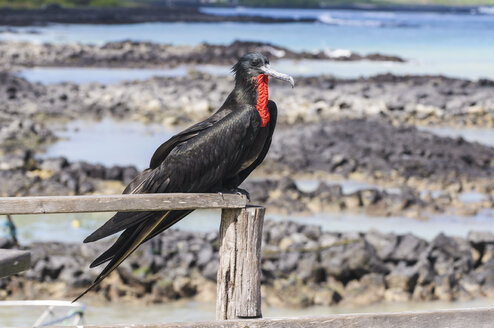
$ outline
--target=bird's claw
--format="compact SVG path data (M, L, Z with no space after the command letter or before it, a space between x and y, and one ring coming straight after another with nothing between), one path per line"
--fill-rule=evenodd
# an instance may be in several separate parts
M248 201L250 201L250 193L243 189L239 188L235 188L224 191L227 193L234 193L238 195L242 195L246 197L247 197ZM218 191L217 193L224 199L224 192L222 191Z
M244 189L238 188L236 188L231 191L234 192L239 195L243 195L247 197L248 201L251 201L250 194L249 192Z

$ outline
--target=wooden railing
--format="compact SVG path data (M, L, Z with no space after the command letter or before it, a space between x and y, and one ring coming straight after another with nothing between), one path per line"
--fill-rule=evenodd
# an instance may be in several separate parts
M142 328L162 328L179 327L199 328L219 327L244 328L266 327L277 328L285 327L370 328L455 328L472 327L481 328L494 327L494 309L490 308L391 313L333 315L315 318L261 319L260 268L262 230L265 208L247 205L247 198L237 194L141 194L135 195L32 197L0 197L0 215L17 214L136 211L149 211L222 208L220 232L219 266L217 276L217 290L216 319L223 321L192 323L170 323L139 325L131 326ZM28 268L29 258L25 255L12 250L0 250L0 277ZM129 325L102 325L93 327L126 327Z
M219 267L218 272L216 318L220 320L239 318L261 318L260 271L260 262L262 229L264 216L264 207L247 206L247 200L245 196L237 194L188 194L147 194L113 195L65 196L12 197L0 197L0 215L25 214L103 212L130 211L150 211L204 209L222 209L220 231ZM10 275L28 268L29 256L26 252L7 250L1 250L0 255L0 263L3 269L0 268L0 276Z

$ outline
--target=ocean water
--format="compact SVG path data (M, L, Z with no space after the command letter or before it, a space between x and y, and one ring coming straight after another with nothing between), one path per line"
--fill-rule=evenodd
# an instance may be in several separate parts
M64 25L56 24L35 28L40 34L31 33L33 27L15 28L15 33L8 32L0 33L0 40L27 40L35 42L46 42L69 43L77 42L98 44L126 39L185 45L194 45L204 42L219 44L227 44L237 40L247 40L268 42L295 50L315 51L333 49L346 49L363 54L373 53L377 52L400 56L407 59L410 63L393 65L372 62L340 63L298 63L298 70L308 75L321 73L321 65L324 73L330 73L334 71L336 75L355 77L379 73L394 72L401 74L442 74L450 76L477 79L483 77L494 79L494 15L478 14L478 11L470 14L436 13L385 12L357 10L317 10L261 9L256 8L240 9L207 8L202 10L215 14L228 15L239 13L281 17L311 17L319 19L314 23L259 24L255 23L153 23L126 25Z
M80 84L94 83L107 84L115 84L122 81L144 80L149 79L155 76L161 76L170 77L183 76L187 74L187 70L185 66L178 66L178 67L167 69L138 69L116 68L110 68L58 67L36 67L23 70L16 75L25 78L30 81L46 84L52 84L66 82L70 82Z

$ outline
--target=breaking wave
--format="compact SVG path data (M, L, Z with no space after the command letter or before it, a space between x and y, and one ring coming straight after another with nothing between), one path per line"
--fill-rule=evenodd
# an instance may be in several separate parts
M477 8L477 12L480 14L487 15L494 15L494 6L482 6Z
M318 21L324 24L342 26L370 27L382 28L383 27L415 27L417 26L389 19L394 16L389 15L385 20L371 19L363 19L357 18L353 19L349 18L344 18L336 17L329 13L325 13L318 16ZM367 15L368 18L378 18L377 15L373 17L371 15Z

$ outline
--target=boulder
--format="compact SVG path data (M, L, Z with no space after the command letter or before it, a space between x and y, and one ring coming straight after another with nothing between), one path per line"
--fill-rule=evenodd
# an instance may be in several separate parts
M377 273L384 274L388 272L388 270L382 261L378 257L374 248L367 242L363 239L358 239L360 240L350 241L345 244L338 245L325 249L320 252L321 260L321 265L326 271L326 276L332 276L342 281L348 281L358 279L368 273Z

